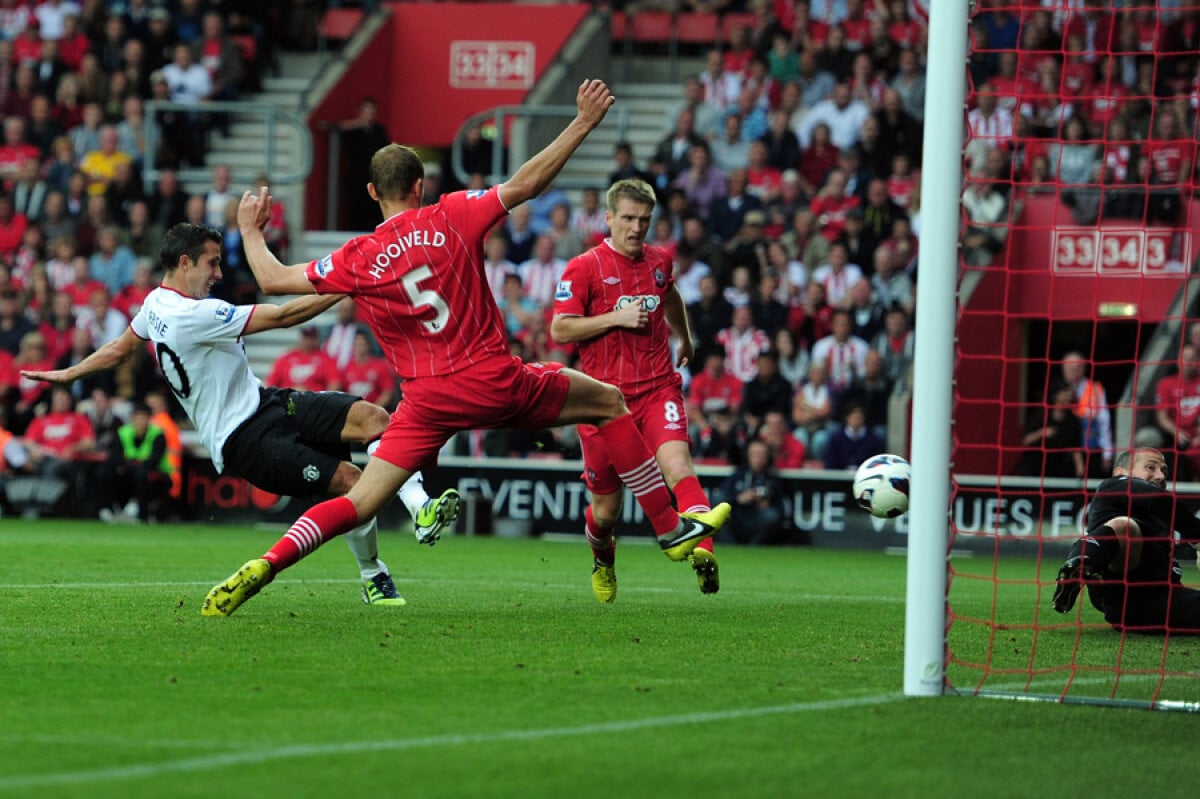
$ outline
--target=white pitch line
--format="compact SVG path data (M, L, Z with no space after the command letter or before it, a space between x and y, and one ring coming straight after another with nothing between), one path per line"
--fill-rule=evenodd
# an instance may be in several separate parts
M383 751L402 751L425 748L530 741L561 737L622 733L630 731L745 719L773 715L829 711L886 704L905 699L900 693L875 696L687 714L565 727L458 734L387 740L320 744L302 744L160 762L81 771L0 777L0 790L107 782L158 776L169 773L200 772L233 766L254 765L289 759Z

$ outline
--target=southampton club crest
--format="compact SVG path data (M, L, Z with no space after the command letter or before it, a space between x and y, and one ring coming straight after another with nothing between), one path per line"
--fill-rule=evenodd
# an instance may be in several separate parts
M666 280L666 276L662 270L655 268L653 275L653 279L656 286L661 289L665 286Z

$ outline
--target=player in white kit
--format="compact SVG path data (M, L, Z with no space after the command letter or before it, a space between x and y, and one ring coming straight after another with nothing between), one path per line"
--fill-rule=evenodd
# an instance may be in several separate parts
M283 495L346 494L362 472L350 460L351 442L374 442L388 426L389 414L381 407L341 392L312 392L266 387L250 370L241 338L259 331L289 327L309 321L337 303L341 295L308 296L283 303L236 306L208 296L214 284L221 279L222 235L218 230L182 222L169 230L162 244L162 260L165 271L161 286L151 292L123 334L79 363L63 370L24 372L26 377L64 384L119 365L149 342L163 375L198 432L218 472L237 475L263 490ZM373 519L345 536L362 572L364 602L385 605L405 605L377 551L377 521ZM413 515L418 542L432 545L458 514L458 494L452 488L435 500L426 495L418 472L397 494Z

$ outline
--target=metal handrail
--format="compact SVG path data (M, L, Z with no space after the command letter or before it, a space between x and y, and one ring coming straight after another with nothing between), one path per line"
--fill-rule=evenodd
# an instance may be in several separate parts
M504 153L503 132L509 130L508 121L513 120L508 148L509 164L522 164L533 154L529 126L533 118L573 118L578 111L575 105L562 104L538 106L512 105L498 106L467 118L454 136L451 148L451 168L460 183L466 184L469 178L462 165L462 144L466 131L474 125L493 119L498 135L493 147L491 174L483 176L487 185L493 185L504 181L509 176L503 173ZM602 125L614 120L618 130L618 141L626 138L630 122L630 111L626 107L611 110ZM595 181L590 178L578 178L564 172L555 181L560 188L579 189L591 187Z
M146 149L142 181L150 192L164 170L155 161L162 136L157 120L158 112L170 111L199 114L224 113L240 119L262 117L267 129L264 144L264 161L254 169L254 174L244 173L234 168L234 180L240 182L252 181L260 172L265 172L274 184L285 185L302 183L311 172L313 164L312 137L305 118L273 105L256 102L210 101L189 104L157 100L145 102L145 117L143 128ZM275 143L277 128L282 125L295 130L299 137L299 165L295 165L290 157L287 164L282 164ZM205 181L211 178L210 169L190 166L176 170L180 182Z

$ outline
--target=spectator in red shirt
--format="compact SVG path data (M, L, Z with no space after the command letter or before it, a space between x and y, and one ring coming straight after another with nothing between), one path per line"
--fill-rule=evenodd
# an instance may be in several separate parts
M360 331L354 335L352 356L350 360L341 370L347 393L359 396L390 411L394 408L397 396L396 379L385 358L373 356L371 352L371 339L366 332Z
M807 195L813 196L821 189L830 173L837 166L839 150L832 144L829 127L824 124L818 124L813 129L811 146L801 151L797 168L801 178L801 185Z
M836 169L829 173L826 184L817 194L810 205L810 209L815 216L821 234L832 242L840 236L845 226L846 215L852 209L859 207L861 201L857 196L847 195L847 175L840 169Z
M7 261L11 261L22 242L28 223L27 218L22 214L14 213L11 196L0 192L0 256Z
M70 389L64 386L54 386L51 390L51 404L49 412L34 418L26 430L24 442L34 469L40 476L62 479L67 485L63 496L68 508L79 507L82 497L77 489L82 487L80 478L86 473L86 456L95 449L95 435L91 424L85 415L76 411Z
M281 387L290 387L310 391L341 390L341 378L334 361L320 349L318 329L310 325L301 328L298 348L286 352L276 360L265 382L270 386Z
M720 408L727 408L735 413L739 410L743 386L742 382L725 370L725 356L723 351L716 349L709 351L705 357L703 370L693 376L688 392L687 401L688 416L693 424L702 428L708 425L708 415Z
M25 121L23 117L11 116L4 119L3 128L3 143L0 147L0 177L6 189L10 188L20 175L21 169L28 160L40 161L39 149L25 140Z
M1200 472L1200 354L1192 345L1185 345L1180 352L1179 372L1160 379L1156 388L1157 424L1168 437L1166 449L1175 451L1179 458L1177 469L1180 479L1194 479Z
M768 411L756 437L767 444L777 469L800 468L804 466L806 457L806 446L794 436L789 426L786 413L779 411Z

